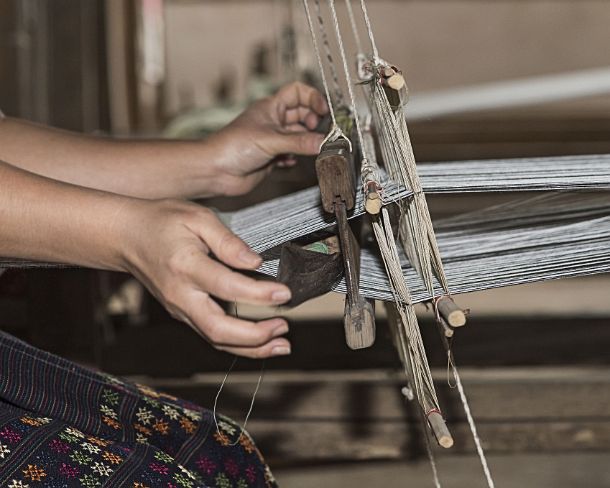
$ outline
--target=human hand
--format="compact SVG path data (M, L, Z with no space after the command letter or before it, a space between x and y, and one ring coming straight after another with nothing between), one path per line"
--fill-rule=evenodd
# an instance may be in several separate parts
M322 116L328 112L328 106L322 94L312 87L297 82L285 86L274 95L256 102L225 128L217 133L208 140L216 150L217 157L213 160L220 193L226 195L238 195L246 193L256 186L276 166L293 166L297 162L293 154L312 155L318 154L324 135L313 132Z
M213 298L259 305L279 305L290 300L290 290L284 285L269 281L258 281L231 269L254 270L261 264L261 258L219 221L212 211L192 203L174 200L140 201L127 211L123 252L126 269L139 279L165 307L173 317L190 325L217 349L252 358L260 358L290 354L290 343L282 336L289 330L286 321L278 318L261 321L257 323L228 316Z

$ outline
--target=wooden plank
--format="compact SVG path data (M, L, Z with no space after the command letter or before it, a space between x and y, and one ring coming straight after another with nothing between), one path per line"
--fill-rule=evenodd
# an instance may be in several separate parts
M282 372L268 373L257 397L254 413L248 425L248 429L269 458L282 462L401 458L422 454L424 447L421 426L414 404L406 402L399 389L405 384L399 372L375 370L355 372ZM485 372L464 368L462 377L484 446L491 452L583 450L610 450L610 372L602 368L491 369ZM474 448L467 424L456 392L444 382L444 372L437 369L434 374L440 402L456 445L449 452L472 453ZM199 375L190 379L152 381L153 386L207 405L211 405L222 375ZM224 413L237 419L243 418L259 373L237 373L231 376L220 398L219 409Z
M346 424L317 421L312 422L294 421L266 421L252 420L248 425L248 429L269 461L274 465L315 462L393 459L405 459L424 456L424 449L422 433L419 425L407 425L397 422L384 421ZM557 452L571 450L605 451L610 449L610 421L598 422L585 421L569 422L540 422L492 424L479 424L479 433L487 453L530 452ZM475 452L466 424L461 423L450 427L456 444L449 450L434 447L435 454L448 456Z
M461 374L474 417L485 422L510 421L530 421L536 419L573 419L610 418L610 371L599 368L563 368L491 369L483 374L472 368L463 368ZM268 372L257 396L257 417L268 419L320 419L342 421L361 421L369 419L397 420L418 423L419 419L400 392L405 383L402 373L398 371L336 371L303 373L299 372ZM177 380L161 379L144 381L198 401L201 405L211 405L221 380L221 375L198 375L188 379ZM258 377L258 372L232 374L223 395L225 402L221 401L224 413L239 418L252 393ZM458 422L466 420L457 393L446 381L445 371L437 369L433 371L441 407L449 422Z
M566 366L578 364L606 365L610 363L607 346L610 340L609 319L601 317L581 319L568 315L549 319L520 317L512 319L479 317L475 315L468 318L470 323L456 334L454 349L458 363L463 366L499 366L561 365ZM152 322L147 328L123 326L117 329L116 340L105 346L100 367L110 373L170 377L190 376L200 372L226 371L232 360L230 356L214 349L189 328L177 321L155 322L153 306L146 310ZM376 342L371 348L353 352L346 346L341 319L325 320L292 322L289 337L294 347L291 356L267 361L267 370L295 369L306 370L399 368L400 364L386 324L378 320ZM440 343L437 330L429 318L420 322L430 365L440 368L446 367L446 355ZM244 359L239 361L236 369L258 371L261 363ZM173 344L170 351L165 345L169 343ZM159 314L165 314L158 305ZM457 302L464 307L468 303ZM145 355L136 352L146 351Z

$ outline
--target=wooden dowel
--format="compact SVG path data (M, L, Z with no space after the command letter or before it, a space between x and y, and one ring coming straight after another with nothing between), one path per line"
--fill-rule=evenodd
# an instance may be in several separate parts
M430 411L427 415L427 419L431 429L436 438L439 445L444 448L448 448L452 447L454 442L452 437L449 431L441 414L436 409Z
M450 296L442 296L436 303L436 307L440 316L450 327L463 327L466 323L466 315L464 311L456 305Z

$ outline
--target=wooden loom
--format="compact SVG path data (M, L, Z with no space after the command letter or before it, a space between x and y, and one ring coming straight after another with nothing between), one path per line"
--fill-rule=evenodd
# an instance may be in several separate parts
M354 167L353 160L357 158L358 145L353 134L350 134L351 144L357 149L352 152L347 143L342 140L327 142L322 149L316 165L320 179L320 189L324 208L329 215L334 215L339 223L338 230L339 238L328 238L320 242L328 251L324 253L317 253L316 260L322 255L331 257L328 264L324 266L331 277L318 283L317 293L327 283L337 279L344 270L340 269L339 275L329 272L338 268L346 268L351 278L351 282L356 284L355 291L349 288L346 306L346 337L349 345L350 341L349 330L359 331L357 325L362 325L362 321L349 320L351 315L348 311L362 309L358 304L358 252L353 243L360 239L354 238L359 232L354 232L340 219L352 209L348 207L349 195L356 193L356 184L353 178L356 173L355 168L351 174L349 170ZM446 295L436 299L436 307L439 314L443 319L442 323L444 335L453 335L454 327L465 324L465 315ZM402 76L395 78L397 69L387 65L379 78L391 106L397 108L400 104L399 92L403 85L400 81ZM381 199L374 184L365 187L367 208L370 215L378 215L380 208L375 211L375 206L380 207ZM311 242L304 250L314 252L311 248L318 249L317 240L312 246ZM336 170L337 180L329 180L327 175L333 175ZM298 252L304 248L296 245L296 255L303 256ZM347 265L337 267L343 260ZM353 339L351 343L360 346ZM331 204L324 205L325 200ZM439 430L432 426L434 432ZM340 248L344 252L337 252ZM289 245L286 249L288 254ZM347 327L348 322L351 326Z
M360 246L371 239L369 227L368 234L356 226L348 224L347 215L355 206L357 173L354 163L354 153L361 155L356 140L340 138L323 144L315 162L321 205L325 212L336 220L336 235L301 246L291 242L283 244L279 264L278 279L290 287L293 293L293 299L290 305L296 305L330 291L333 283L343 277L346 281L347 291L345 300L344 323L346 344L352 349L360 349L372 346L375 339L374 302L363 298L359 292L360 266ZM466 325L466 314L458 307L450 296L442 296L435 300L434 307L438 314L438 322L446 337L451 337L455 328ZM427 421L440 446L447 448L453 446L453 439L438 408L426 412ZM376 216L381 212L381 201L376 187L370 185L365 187L365 207L369 215ZM395 72L383 79L393 77L392 84L384 82L384 88L394 100L399 100L398 90L405 86L401 73ZM343 125L348 133L353 123L351 119ZM348 110L342 108L343 120ZM355 233L352 227L357 228Z

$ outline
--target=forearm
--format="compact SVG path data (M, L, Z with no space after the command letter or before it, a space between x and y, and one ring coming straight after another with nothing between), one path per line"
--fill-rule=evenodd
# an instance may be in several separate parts
M210 196L218 194L213 162L216 152L212 143L196 141L144 140L126 140L89 136L46 127L15 119L0 120L0 160L8 161L12 165L42 176L85 187L141 198L168 198L172 197L191 198Z
M22 170L0 161L0 256L42 261L59 262L111 270L124 270L124 259L120 247L128 228L123 218L128 208L139 203L136 199L84 188L51 180Z

